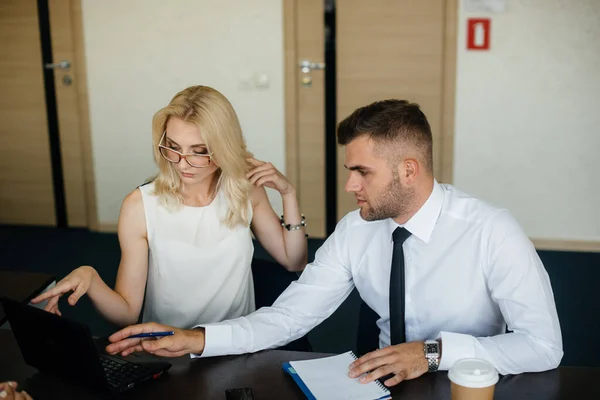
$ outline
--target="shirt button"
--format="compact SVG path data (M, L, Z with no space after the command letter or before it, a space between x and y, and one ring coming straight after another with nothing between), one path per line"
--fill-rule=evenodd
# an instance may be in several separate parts
M407 302L411 302L412 300L411 296L406 296L406 300Z

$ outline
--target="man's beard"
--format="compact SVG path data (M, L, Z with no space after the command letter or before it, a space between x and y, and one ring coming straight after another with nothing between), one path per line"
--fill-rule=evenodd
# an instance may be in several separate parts
M382 190L378 199L366 202L369 208L361 209L360 214L363 219L367 221L375 221L390 218L394 218L407 213L414 201L415 194L414 190L403 186L400 180L398 173L396 172L393 177L392 181Z

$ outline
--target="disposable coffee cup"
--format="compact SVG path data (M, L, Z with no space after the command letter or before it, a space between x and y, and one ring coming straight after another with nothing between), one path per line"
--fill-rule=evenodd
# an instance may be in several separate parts
M484 360L472 358L458 360L449 371L448 376L451 382L451 396L452 400L492 400L494 395L495 385L499 379L498 372L491 364Z

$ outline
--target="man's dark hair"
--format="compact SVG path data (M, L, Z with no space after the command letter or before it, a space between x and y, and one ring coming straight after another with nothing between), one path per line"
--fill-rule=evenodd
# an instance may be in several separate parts
M431 129L426 117L418 104L402 100L389 100L379 101L357 109L349 116L339 123L337 130L337 140L339 145L347 145L356 138L367 135L374 139L377 145L393 142L399 142L412 146L421 153L426 168L433 173L432 138Z

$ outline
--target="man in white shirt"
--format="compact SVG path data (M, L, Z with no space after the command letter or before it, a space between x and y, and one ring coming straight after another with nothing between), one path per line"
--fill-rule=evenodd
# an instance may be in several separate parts
M304 335L333 313L356 286L362 298L378 315L380 349L365 355L351 365L350 376L358 376L369 371L361 380L366 382L393 374L384 384L391 386L403 380L417 377L428 371L447 370L460 358L476 357L488 360L503 374L542 371L558 367L563 354L561 332L549 278L531 242L510 214L463 193L451 186L438 184L433 177L431 129L418 105L399 100L386 100L362 107L339 124L338 143L346 147L345 167L350 171L345 190L354 194L360 208L344 217L297 281L291 284L271 307L261 309L245 317L186 330L151 323L128 327L111 336L107 352L128 354L134 351L148 351L160 356L177 356L189 353L194 357L240 354L280 346ZM133 334L174 329L175 335L152 341L125 338ZM398 232L406 233L395 245L393 240Z

